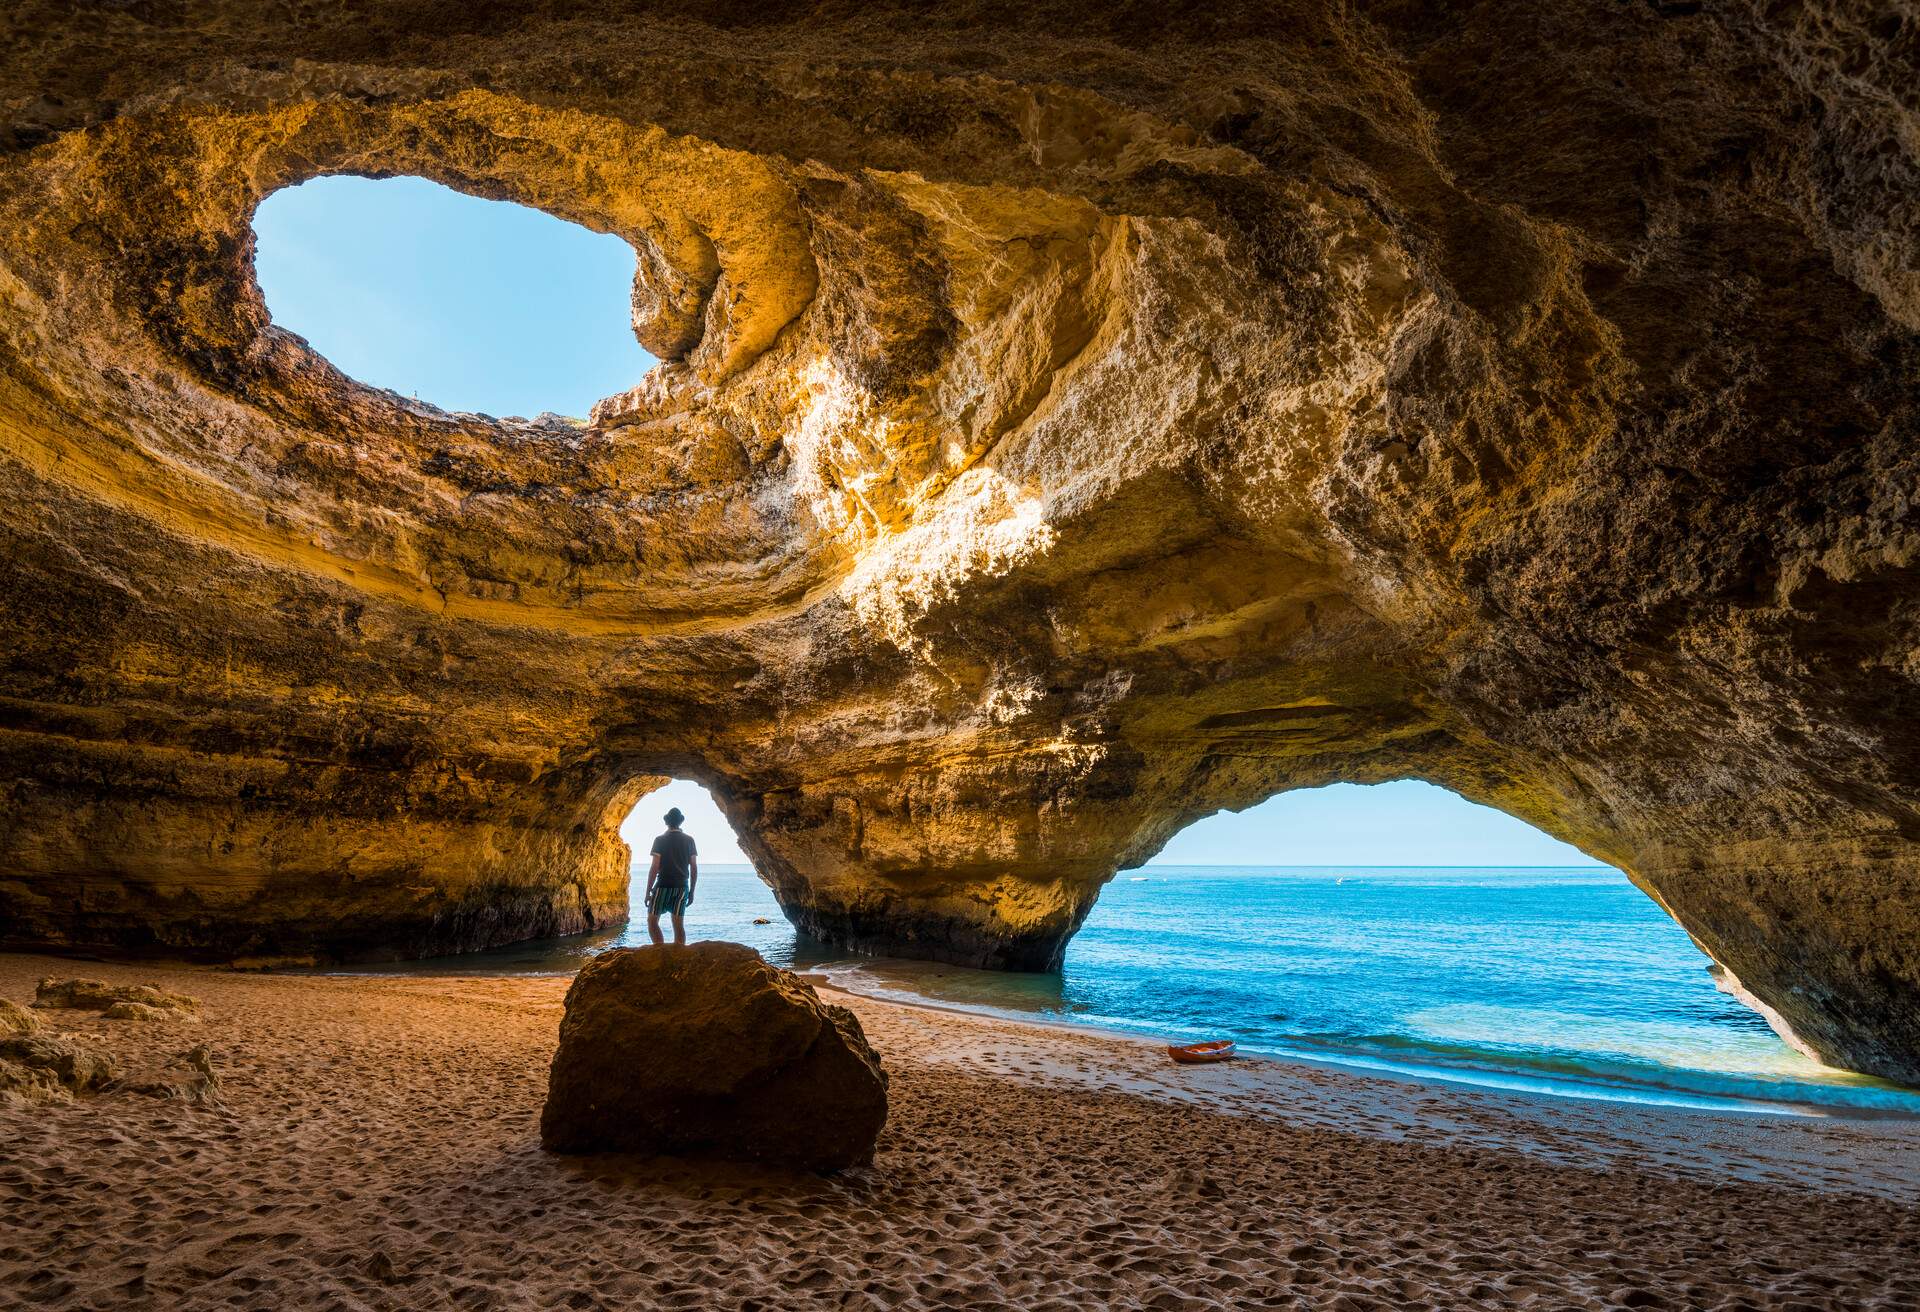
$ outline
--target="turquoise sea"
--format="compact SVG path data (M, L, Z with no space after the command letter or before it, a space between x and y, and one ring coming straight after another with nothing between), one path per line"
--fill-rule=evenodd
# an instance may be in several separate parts
M688 936L745 942L779 965L823 971L849 990L1033 1019L1088 1025L1181 1040L1232 1036L1244 1052L1286 1055L1407 1077L1652 1104L1815 1114L1920 1114L1920 1092L1824 1067L1794 1050L1756 1013L1716 987L1710 962L1671 919L1615 870L1585 868L1148 867L1120 874L1105 890L1057 975L1013 975L925 963L850 957L797 936L760 880L746 867L704 869ZM394 968L449 973L570 971L593 952L648 941L643 919L623 929Z

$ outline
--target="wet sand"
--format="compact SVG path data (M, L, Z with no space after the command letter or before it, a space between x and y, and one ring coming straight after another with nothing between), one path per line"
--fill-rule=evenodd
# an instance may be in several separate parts
M1909 1308L1920 1306L1920 1133L1911 1122L1793 1119L1634 1108L1423 1085L1280 1061L1176 1069L1151 1044L848 997L892 1073L892 1114L873 1168L830 1179L654 1159L558 1159L538 1148L537 1121L566 979L288 977L0 955L0 995L25 1003L42 974L158 984L202 999L202 1024L113 1022L74 1012L43 1013L53 1029L88 1036L136 1071L201 1042L212 1047L223 1103L208 1108L128 1094L0 1107L0 1307L74 1308L1384 1308Z

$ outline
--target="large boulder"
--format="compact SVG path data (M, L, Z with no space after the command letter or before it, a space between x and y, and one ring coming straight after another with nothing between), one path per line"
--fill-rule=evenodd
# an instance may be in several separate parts
M541 1126L543 1145L556 1152L623 1151L722 1157L828 1171L868 1163L886 1116L887 1076L851 1011L822 1003L813 988L791 973L771 966L751 949L734 943L704 942L688 946L651 946L606 952L582 969L568 993Z

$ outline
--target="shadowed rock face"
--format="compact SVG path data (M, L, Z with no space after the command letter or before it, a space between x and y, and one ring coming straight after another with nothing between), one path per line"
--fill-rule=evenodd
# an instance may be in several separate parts
M587 927L625 914L624 811L667 771L708 782L796 924L859 948L1018 968L1051 966L1105 879L1199 816L1303 785L1422 776L1509 811L1629 871L1730 971L1830 1061L1920 1082L1920 425L1920 71L1911 19L1840 4L1217 5L1173 19L1165 5L942 6L935 16L777 6L555 6L462 19L443 6L384 5L331 26L265 5L185 3L103 12L16 5L0 59L0 560L0 933L19 941L161 946L216 955L369 955L444 951ZM634 328L664 364L582 424L449 414L352 383L268 321L250 272L250 212L273 189L327 172L415 173L622 235L639 251Z
M705 942L688 945L615 949L594 958L580 970L568 992L541 1119L541 1140L548 1150L566 1153L623 1152L718 1157L829 1171L870 1163L887 1114L887 1076L852 1011L822 1003L811 986L739 943Z

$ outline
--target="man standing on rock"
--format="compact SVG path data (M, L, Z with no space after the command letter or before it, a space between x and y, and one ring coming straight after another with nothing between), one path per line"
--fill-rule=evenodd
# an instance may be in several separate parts
M645 900L647 909L649 934L655 945L664 943L659 917L664 911L672 916L674 944L685 944L684 911L692 903L697 879L697 854L695 841L680 829L684 816L679 807L673 807L663 816L668 829L653 840L651 863Z

